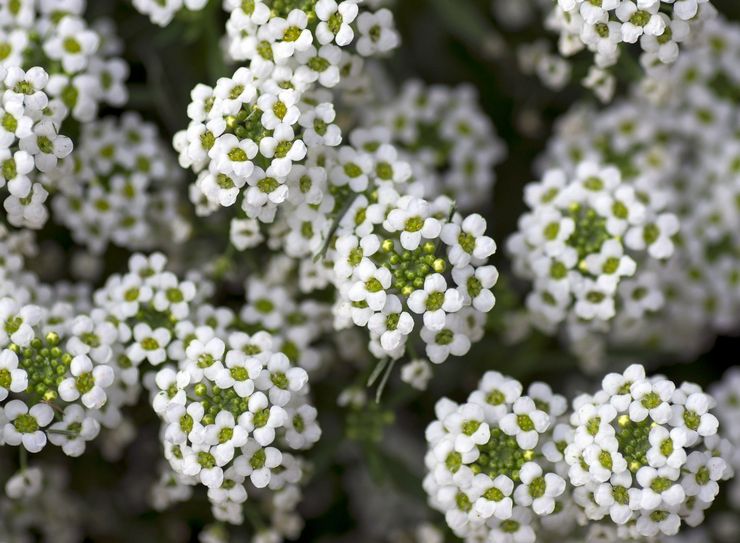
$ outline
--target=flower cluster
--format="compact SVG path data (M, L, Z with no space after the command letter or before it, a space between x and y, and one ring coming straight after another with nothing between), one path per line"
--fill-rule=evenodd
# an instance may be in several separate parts
M361 0L223 0L223 7L229 14L226 26L228 55L236 61L249 61L255 72L265 76L276 67L290 67L292 59L303 65L311 59L339 62L343 55L342 48L355 42L354 46L358 54L368 57L386 53L398 46L400 39L394 25L392 12L384 8L373 11L365 10ZM165 27L182 8L193 11L200 10L207 4L207 0L133 0L134 7L142 13L148 15L152 22Z
M59 194L52 200L55 218L68 228L77 242L96 253L102 253L110 242L129 249L144 249L164 245L168 240L182 241L188 234L189 228L185 220L177 211L178 197L175 184L181 177L170 151L160 141L156 127L142 120L136 113L126 113L120 119L106 118L83 125L75 152L61 168L64 172L58 183Z
M364 109L361 127L352 134L351 141L357 147L376 142L391 143L399 149L400 157L412 165L415 177L423 185L426 196L446 195L454 199L458 208L465 211L479 209L482 202L490 201L495 179L494 167L504 159L505 146L497 136L491 121L479 107L475 90L467 85L451 88L440 85L428 86L418 81L406 82L393 100Z
M604 330L616 314L622 282L634 276L644 260L665 260L674 252L673 238L678 230L678 220L674 215L663 212L665 203L650 190L650 186L640 180L630 183L624 182L618 168L611 166L603 167L591 161L578 164L572 177L563 170L548 170L542 181L530 184L525 189L525 200L531 210L520 218L519 231L509 239L508 248L514 260L515 272L533 281L533 289L527 299L527 306L534 320L546 330L554 330L564 321L573 328L587 326L595 330Z
M727 371L721 381L713 386L710 391L712 396L716 402L715 412L722 428L723 435L731 444L728 456L729 469L737 475L740 470L740 370L736 367ZM729 499L735 510L740 510L740 479L734 478L729 495Z
M588 79L611 78L605 70L618 62L622 51L622 44L634 44L639 41L641 52L641 62L648 70L651 66L673 63L679 55L679 46L689 38L692 25L715 12L709 0L687 0L683 1L663 0L558 0L549 21L550 26L559 32L559 47L562 55L571 56L585 48L594 54L594 66Z
M480 115L469 121L474 96L466 90L457 91L454 105L444 104L450 96L443 88L430 93L438 105L417 114L440 134L414 151L403 151L391 144L390 132L383 128L358 128L350 134L350 145L342 145L330 94L311 88L316 79L307 77L306 66L283 73L278 65L267 77L252 70L241 67L232 77L219 80L214 88L200 86L193 90L189 113L191 126L174 138L181 164L200 173L190 195L203 215L240 202L241 213L231 220L230 239L238 250L256 248L266 240L269 247L299 261L299 287L306 293L336 286L335 329L353 324L370 329L370 349L378 358L400 358L413 331L418 329L430 359L439 364L451 354L461 356L482 336L483 315L492 309L495 300L491 291L498 277L495 268L486 262L496 249L493 240L485 235L486 221L479 215L464 217L456 212L456 202L443 195L429 201L419 196L441 192L425 186L424 161L408 162L418 155L440 154L440 164L450 161L449 178L467 179L476 170L476 190L452 189L453 194L462 198L491 190L490 166L500 153L489 123ZM434 124L435 116L444 111L446 122ZM319 85L334 85L319 77Z
M446 521L455 534L467 541L515 541L523 543L534 543L539 522L560 511L559 502L566 489L566 481L558 474L550 458L557 455L557 448L553 440L552 428L567 409L566 399L554 393L544 383L534 383L524 395L521 383L495 372L487 372L465 404L459 404L444 398L437 403L435 410L437 419L428 426L426 433L429 448L425 461L429 472L423 482L431 506L445 514Z
M242 520L241 505L247 498L246 479L255 487L277 489L299 482L302 474L301 463L290 451L308 448L320 437L320 430L315 420L317 411L306 401L308 375L304 369L292 366L285 354L268 350L273 339L266 333L258 339L264 348L239 342L239 336L233 336L228 349L220 338L204 336L200 328L188 345L179 370L167 367L157 372L156 381L159 391L154 398L154 409L164 420L163 435L165 455L174 471L192 481L205 485L217 519L239 524Z
M617 293L616 315L610 322L608 337L598 337L580 330L577 335L583 351L595 350L597 359L607 343L615 345L649 345L670 351L687 358L699 352L719 333L737 333L740 307L737 271L740 262L736 199L738 194L737 171L738 146L735 129L739 111L732 97L740 88L740 81L730 67L740 50L740 27L719 19L707 22L701 35L674 64L646 80L625 99L599 112L580 106L561 119L542 163L544 169L563 169L569 178L575 177L582 160L615 165L619 170L623 184L633 185L642 205L645 197L679 219L680 231L674 240L673 255L666 261L650 258L638 263L635 275L620 282Z
M232 310L204 304L203 296L210 289L201 277L183 281L166 269L167 259L158 253L148 257L138 254L131 257L128 274L111 276L103 289L95 293L95 303L118 328L120 348L114 365L121 376L120 390L131 404L140 393L142 383L150 390L153 407L163 420L161 437L172 472L165 471L154 490L155 503L161 508L190 497L186 487L202 483L208 488L214 516L221 521L237 524L243 523L242 503L248 498L244 480L249 479L253 487L282 492L283 498L270 494L281 514L290 514L300 496L298 485L304 472L303 462L296 452L310 448L320 437L316 410L308 401L308 370L317 369L319 354L310 347L322 330L313 319L325 312L317 303L295 304L287 290L254 277L247 285L247 302L237 316Z
M683 523L693 526L700 524L719 491L719 482L730 477L732 473L726 460L727 443L718 436L718 420L710 411L715 405L715 400L695 384L685 383L678 387L671 381L659 376L647 379L643 366L632 365L623 374L611 373L604 378L601 389L596 394L579 396L574 402L570 423L572 428L563 457L569 466L569 480L575 488L573 497L588 519L598 521L607 517L623 528L624 537L653 537L659 534L675 535Z
M48 211L45 204L59 160L67 156L72 150L72 140L58 133L61 123L67 113L66 106L58 99L50 99L48 94L49 76L41 67L36 66L26 71L17 66L4 67L0 62L0 189L6 189L8 194L3 203L6 219L12 226L37 229L42 227L48 218Z
M79 456L84 452L86 444L98 435L101 422L105 422L105 406L108 399L107 392L114 380L114 369L109 365L113 352L106 342L111 340L111 331L104 329L86 329L84 317L65 322L57 322L44 308L30 304L22 304L11 297L0 298L0 394L2 431L0 435L0 443L13 446L21 446L31 453L37 453L49 443L59 446L68 456ZM64 337L52 329L65 333Z
M128 76L128 65L119 57L121 47L110 21L98 20L91 27L83 17L86 0L62 1L34 1L24 0L6 2L0 9L0 68L19 67L28 70L33 66L43 67L49 74L48 84L44 86L48 95L62 103L65 108L54 107L59 124L68 115L81 122L88 122L96 118L100 105L122 106L129 96L124 82ZM29 59L33 59L34 64L28 64Z
M263 75L272 71L275 67L282 68L295 63L309 66L318 63L335 64L352 61L343 49L353 44L356 53L364 57L382 55L398 47L400 38L395 28L392 12L384 8L374 12L366 10L360 0L259 0L244 2L237 0L226 0L224 6L231 13L226 25L229 55L236 61L249 60L254 71Z
M272 223L278 206L288 199L290 192L288 180L312 147L337 146L341 141L341 133L335 122L334 106L319 95L303 94L310 81L289 73L287 79L258 78L247 68L239 68L232 77L220 79L214 88L200 85L194 89L188 112L192 120L187 130L176 134L175 145L180 154L180 164L184 167L192 167L199 175L190 195L202 215L223 207L230 207L240 200L241 208L248 218Z
M431 202L409 195L401 196L393 187L381 185L376 189L377 203L361 196L356 199L338 229L334 248L327 257L334 262L334 280L338 294L334 312L338 325L348 322L367 327L371 336L370 351L380 358L389 357L396 359L404 355L407 343L414 329L418 329L429 359L434 363L444 362L450 355L461 356L467 353L472 342L481 337L485 314L493 308L495 299L491 291L498 278L497 269L486 262L496 249L494 241L485 234L487 221L475 213L464 218L454 211L453 202L443 196Z

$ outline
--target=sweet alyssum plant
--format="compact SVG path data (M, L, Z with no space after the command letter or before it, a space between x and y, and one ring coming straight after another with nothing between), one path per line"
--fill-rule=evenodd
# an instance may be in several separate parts
M601 541L682 541L682 533L709 542L710 510L740 504L734 470L740 469L736 370L708 389L653 373L652 353L695 355L720 333L737 332L739 158L736 60L740 30L714 13L710 1L608 0L495 3L493 14L510 28L545 17L566 57L588 48L586 84L608 99L635 43L646 73L613 104L600 110L579 104L560 119L537 167L537 181L522 186L525 209L498 262L492 229L506 203L486 213L505 148L472 85L451 87L408 80L395 92L384 82L383 58L402 45L391 2L376 0L131 0L135 9L183 40L209 39L209 63L230 65L181 92L184 104L169 147L163 134L173 127L127 103L125 48L110 20L86 22L84 1L11 0L0 6L0 389L0 471L7 475L0 510L0 540L77 541L108 533L86 517L89 509L109 519L102 496L148 495L147 509L134 512L155 527L140 536L154 538L195 510L200 542L296 540L331 490L330 471L345 478L348 499L363 503L357 514L385 527L349 442L359 443L372 475L407 482L428 499L383 503L383 511L400 516L403 529L370 540L441 542L449 535L468 542ZM91 475L79 496L67 487L82 455L120 465L152 465L153 475L99 489ZM520 63L556 88L565 86L572 67L539 42L520 48ZM504 374L503 366L531 374L563 369L564 379L526 383ZM423 473L398 471L394 456L414 455ZM645 366L624 364L623 348L639 349ZM433 3L466 19L467 3ZM446 398L454 388L473 390L462 404ZM434 409L417 418L426 398L437 400ZM565 369L576 357L580 372Z

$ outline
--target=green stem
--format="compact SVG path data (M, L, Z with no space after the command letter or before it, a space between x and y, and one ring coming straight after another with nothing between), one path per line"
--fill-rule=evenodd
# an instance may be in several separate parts
M396 359L394 359L388 365L376 392L376 403L380 403L381 398L388 381L396 362Z
M384 358L379 360L369 377L367 381L367 386L370 387L372 386L381 374L388 364L389 360L388 358Z

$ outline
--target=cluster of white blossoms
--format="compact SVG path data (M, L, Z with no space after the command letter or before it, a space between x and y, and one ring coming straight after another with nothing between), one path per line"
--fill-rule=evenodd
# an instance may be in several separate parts
M575 177L583 160L617 166L624 185L635 187L639 208L648 201L678 218L680 230L674 239L673 254L668 260L650 258L638 260L635 275L622 279L617 289L615 315L610 321L608 335L587 333L580 326L574 338L591 359L608 344L628 346L647 345L670 351L688 359L706 347L718 333L737 334L740 311L740 277L737 272L740 262L737 200L740 190L737 180L740 149L735 131L739 110L733 97L740 88L740 80L731 66L740 51L740 27L717 18L706 23L702 33L676 63L646 80L629 97L599 112L579 106L560 120L542 163L542 169L561 168L569 179Z
M428 471L423 483L431 506L444 513L447 523L457 536L469 541L534 543L540 524L560 512L567 483L557 472L551 458L558 456L558 450L553 439L552 429L567 409L567 399L554 393L543 383L533 383L524 395L521 383L495 372L487 372L465 404L458 404L446 398L439 400L435 409L437 419L427 427L426 434L429 447L425 460Z
M737 399L732 380L716 389L716 399L689 382L678 387L661 376L647 378L643 366L633 365L622 374L615 373L605 376L602 389L594 395L578 395L569 411L567 401L542 383L533 383L524 396L522 384L497 372L487 372L466 403L459 405L445 398L436 403L436 419L425 431L429 447L425 461L429 471L423 483L431 506L443 512L450 528L466 541L511 542L531 543L540 538L584 535L584 541L642 541L676 535L683 524L696 528L719 493L721 482L733 477L737 455L730 444L735 430L728 428L729 441L719 436L718 421L711 410L732 417L732 399Z
M0 9L0 160L0 187L10 194L3 200L8 223L16 227L38 229L46 223L49 214L45 201L58 189L63 177L68 184L69 160L64 160L72 151L72 140L59 134L67 118L84 123L95 120L100 104L122 106L128 95L124 82L128 75L128 65L118 57L121 47L108 21L98 21L91 28L82 17L85 7L84 0L60 1L24 1L4 2Z
M740 369L734 367L726 372L721 381L713 385L709 392L716 403L715 412L721 425L723 435L731 444L727 460L730 468L737 475L740 471ZM736 476L732 481L729 496L729 503L736 511L740 510L740 479Z
M342 139L331 94L322 89L336 88L344 73L362 70L362 58L348 49L356 36L351 25L355 19L361 31L354 47L360 55L369 56L384 53L398 46L398 39L389 10L358 13L358 1L283 2L266 3L258 1L226 3L233 12L226 29L233 29L229 51L236 60L249 62L249 67L241 67L229 78L220 78L214 87L199 84L191 93L192 101L188 108L189 127L175 136L174 144L180 155L180 165L194 169L199 178L191 191L191 197L201 215L238 203L245 218L272 224L279 205L312 189L302 181L306 167L311 165L328 170L328 166L313 164L326 149L338 146ZM248 222L235 225L236 230L256 231L256 223ZM320 185L309 196L313 205L321 196Z
M520 218L518 231L509 239L507 247L513 259L515 272L532 281L532 289L527 298L526 304L534 322L547 331L555 331L563 322L573 329L568 332L573 335L580 326L599 331L608 330L610 320L616 316L618 306L623 305L621 283L635 276L646 260L666 260L674 251L673 237L678 233L679 223L675 215L664 212L665 202L656 196L645 180L624 181L618 168L591 162L580 162L572 175L563 170L547 170L542 181L529 184L525 189L525 201L531 209Z
M187 345L185 358L178 368L167 367L157 372L156 381L159 391L154 398L154 408L164 421L162 433L166 456L173 470L193 482L206 485L216 519L237 524L242 522L241 504L247 499L246 479L256 488L282 489L287 485L299 483L302 476L301 461L290 452L309 448L319 439L321 431L315 421L316 411L307 400L308 375L304 369L292 365L285 354L268 350L272 339L267 333L259 339L263 346L239 343L240 337L234 334L228 348L219 337L199 337L197 329L195 338Z
M86 443L96 437L100 430L101 409L107 401L106 389L113 385L114 369L107 363L112 353L109 348L93 349L83 341L93 342L94 338L71 336L64 345L60 336L53 332L42 333L39 326L44 315L40 307L28 304L21 305L11 298L1 298L0 303L0 318L3 323L2 351L0 351L0 396L3 405L0 417L3 426L0 441L4 445L21 446L31 453L37 453L49 443L61 447L68 456L79 456L84 452Z
M336 326L340 328L352 323L370 330L370 351L379 358L400 359L406 352L407 341L416 339L412 334L416 329L425 346L427 356L432 363L443 363L450 355L461 356L467 353L472 342L482 338L485 316L494 306L495 298L491 290L499 277L496 268L486 262L496 249L493 239L485 235L486 221L478 213L463 217L454 211L454 202L443 196L431 202L409 195L401 196L392 186L380 185L376 188L377 202L369 202L365 196L357 197L337 229L335 247L327 257L334 262L334 280L338 295L334 310Z
M83 453L87 443L97 436L102 426L113 427L118 421L114 416L117 402L112 392L115 375L112 365L113 351L111 344L115 339L115 330L109 325L92 326L92 319L81 313L81 304L74 303L75 293L63 286L51 287L40 285L34 276L23 270L24 252L28 250L28 242L23 234L4 234L0 239L4 263L0 277L0 444L21 447L28 452L37 453L49 444L61 447L65 454L76 457Z
M290 197L289 179L296 177L294 172L304 161L310 149L338 145L341 141L341 132L334 122L336 114L327 96L304 93L309 81L301 81L297 74L287 73L287 79L259 79L249 68L239 68L232 77L219 79L214 89L201 84L191 92L193 100L187 110L192 120L187 130L176 134L175 145L180 154L180 165L192 168L199 176L191 191L191 197L201 215L210 213L222 207L230 207L239 201L242 212L247 218L269 223L273 221L278 207Z
M697 385L685 382L678 388L672 381L660 376L647 378L643 366L632 365L623 373L612 373L603 378L602 389L593 395L582 395L574 400L569 432L564 430L568 444L564 452L570 483L575 487L573 498L590 521L607 519L623 528L619 531L621 539L675 535L683 524L697 527L704 519L704 511L710 507L719 493L719 482L731 478L733 471L727 460L730 444L718 435L718 419L710 412L717 402Z
M393 143L399 150L400 158L412 164L414 177L423 185L426 195L446 195L452 198L460 210L467 211L479 209L482 203L490 201L495 181L494 167L505 158L505 146L497 135L491 120L480 108L475 89L465 84L454 88L438 85L426 85L419 81L405 82L395 98L362 110L363 119L360 127L350 138L354 145L361 147L368 142Z
M326 313L317 303L295 304L286 289L253 279L248 284L247 303L238 314L228 308L208 306L202 298L209 289L203 278L182 281L165 269L168 260L157 252L149 258L137 253L130 260L128 274L111 276L103 289L95 293L95 302L108 322L115 323L118 333L118 355L112 365L120 376L119 393L126 396L129 404L137 400L142 384L149 389L155 411L163 420L161 435L165 454L173 473L165 471L157 487L155 504L160 509L190 497L186 486L205 484L216 519L238 525L243 522L242 503L247 499L246 480L255 488L279 491L282 498L269 498L284 504L276 508L287 515L293 510L301 494L296 486L304 474L303 460L296 453L312 446L320 437L316 410L308 400L308 373L300 364L316 369L319 355L309 346L323 330L312 319Z
M27 70L34 66L40 66L50 74L45 88L49 97L62 102L65 108L53 107L59 123L68 115L81 122L88 122L96 118L100 105L122 106L129 97L125 84L129 70L128 65L119 57L122 47L109 20L100 20L89 25L83 17L86 5L86 0L10 0L0 5L0 68L20 67ZM28 64L29 59L33 59L33 64Z
M232 59L238 61L250 61L252 69L262 77L270 73L276 66L296 68L291 63L305 64L311 60L337 63L344 60L342 48L353 43L357 53L366 57L386 53L398 46L400 37L394 27L392 12L383 7L374 12L363 8L377 9L380 3L361 0L222 0L223 8L229 15L226 27L226 50ZM142 13L148 15L152 22L165 27L182 8L196 12L206 6L208 0L132 0L134 7Z
M456 201L439 194L444 183L468 208L490 191L493 181L490 169L501 153L490 123L474 106L474 93L464 88L452 93L441 87L427 91L419 84L405 88L400 109L383 113L380 107L367 125L351 132L349 145L343 145L331 94L320 87L334 87L340 82L343 51L328 43L304 54L297 35L294 46L279 62L287 41L258 42L257 55L249 55L250 68L240 67L232 77L220 79L213 88L201 84L192 91L188 113L192 123L173 140L183 167L191 167L199 176L190 193L198 214L210 214L223 207L239 206L240 210L231 221L230 240L237 250L255 249L266 241L268 246L298 261L299 287L306 294L335 285L334 325L337 330L355 325L370 329L370 350L376 357L397 359L406 354L407 339L421 339L432 362L442 362L450 355L463 355L483 334L484 315L495 305L492 289L499 275L487 261L496 249L493 240L485 235L486 221L479 215L464 217L456 212ZM341 38L351 21L343 19L355 2L341 2L316 31L319 42L334 24L343 21L346 28L333 30L338 45L349 45L351 38ZM402 138L393 117L399 110L407 115L412 104L416 110ZM317 16L321 19L332 2L316 2ZM359 57L349 58L349 74L362 68ZM261 17L265 4L256 1L251 18ZM419 141L420 132L429 132L430 141ZM274 17L259 32L278 22ZM312 34L304 30L309 47ZM399 138L401 148L392 145Z
M594 55L594 64L585 82L587 86L613 89L613 77L606 70L618 63L624 44L634 44L639 41L642 65L648 69L656 65L669 64L675 61L679 54L679 45L686 41L692 33L692 26L716 13L709 0L558 0L547 22L548 26L559 33L559 50L565 56L572 56L585 48ZM609 100L611 94L607 91L602 97Z
M69 229L76 242L99 254L112 242L121 247L138 250L162 246L171 241L182 241L189 234L189 226L176 209L180 198L175 188L182 176L170 151L160 140L157 129L153 124L143 121L139 115L129 112L120 117L97 120L83 125L74 153L64 162L57 186L58 192L53 201L54 217Z
M58 133L60 126L67 113L66 107L57 99L50 100L47 91L50 76L38 65L26 71L17 66L4 67L0 62L0 190L8 193L3 202L5 218L13 226L27 228L41 228L48 218L48 211L45 205L51 182L58 165L58 160L67 156L72 150L72 140Z

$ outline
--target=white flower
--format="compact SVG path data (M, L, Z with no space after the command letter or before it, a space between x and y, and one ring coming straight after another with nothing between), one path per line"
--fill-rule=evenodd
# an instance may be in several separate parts
M234 458L235 449L243 446L247 443L248 437L247 431L239 425L237 425L233 414L227 411L223 410L216 415L214 423L206 426L204 430L204 437L205 443L212 445L211 452L219 465L225 465Z
M566 486L565 480L553 473L543 474L543 470L537 463L528 462L520 469L520 479L522 484L517 487L514 493L514 498L517 504L523 506L531 506L534 512L541 516L549 515L555 510L555 498L563 494Z
M356 45L358 53L363 56L371 56L379 54L383 54L399 46L400 42L400 37L395 28L393 15L390 10L383 8L374 13L366 12L361 13L357 19L357 24L360 35Z
M510 518L512 514L513 502L511 495L514 489L514 483L510 478L504 475L500 475L493 479L483 474L478 474L473 478L472 485L480 495L473 505L472 513L477 517L483 519L494 517L501 520L505 520Z
M255 439L261 446L265 447L271 444L275 438L275 431L284 424L287 416L285 410L278 406L270 406L267 396L263 392L259 391L250 396L248 404L249 410L240 415L238 421L240 425L244 427L249 431L253 433Z
M491 256L496 250L496 245L492 238L485 236L486 222L479 214L473 214L465 218L461 224L448 223L442 228L440 236L443 242L449 246L448 255L450 263L457 268L467 266L472 259L482 260Z
M371 316L367 324L369 330L380 338L380 343L384 350L390 353L397 349L400 345L405 344L406 337L411 333L414 327L413 317L407 312L403 310L400 299L394 295L388 295L383 309Z
M522 385L514 379L508 378L498 372L492 371L488 371L483 376L480 381L476 390L469 396L468 401L481 405L485 410L487 420L497 422L508 412L509 406L513 404L522 394Z
M15 352L5 349L0 354L0 401L6 400L9 392L19 393L25 391L28 385L28 376L25 370L18 368L18 358Z
M401 369L401 380L418 390L426 390L429 382L432 376L432 370L429 362L423 359L415 359L405 364Z
M455 356L464 356L470 349L471 345L471 341L468 336L457 329L458 325L457 321L450 319L455 315L448 315L447 320L444 327L440 331L433 330L425 326L421 330L420 334L426 345L426 352L427 356L432 363L439 364L445 361L451 354Z
M649 440L651 447L647 452L646 456L649 463L652 467L658 468L665 465L675 469L680 469L686 461L686 453L683 447L687 444L687 434L685 430L681 428L674 428L669 431L664 426L657 426L651 429L649 436Z
M629 406L629 411L630 419L637 422L644 421L649 415L653 421L659 424L664 424L668 422L671 416L672 412L669 402L675 389L675 385L671 382L667 380L659 380L653 383L645 380L633 383L629 389L634 399Z
M449 414L443 421L444 426L454 438L454 449L460 453L467 453L472 450L475 446L484 444L488 442L490 435L490 430L488 424L484 422L484 412L482 408L475 404L464 404L457 410Z
M434 273L425 277L423 290L415 290L409 297L407 302L410 309L415 313L423 315L424 326L433 331L441 331L445 326L447 314L459 311L463 305L463 298L457 289L447 288L447 282L441 274Z
M465 297L465 303L470 303L478 311L485 313L489 313L495 304L495 297L491 291L493 287L497 283L499 275L497 269L492 265L475 268L468 266L461 268L453 268L452 273L453 279Z
M249 441L242 449L243 454L234 462L235 471L239 474L245 477L249 477L253 485L257 488L265 488L270 482L272 475L272 470L279 467L282 462L282 455L280 451L273 447L264 447L253 441Z
M609 515L613 522L620 525L626 524L629 520L633 518L633 511L638 510L641 495L640 490L632 487L632 477L629 471L627 470L613 474L608 482L605 482L599 485L594 493L594 501L600 506L608 509Z
M280 124L274 131L272 136L265 137L260 140L259 147L260 153L264 156L272 159L271 166L276 176L283 178L289 176L293 162L297 162L306 157L306 144L301 140L296 138L293 128L285 124Z
M296 367L292 367L290 361L286 355L282 353L275 353L269 359L265 367L257 378L256 383L260 390L268 392L270 402L275 405L284 406L289 402L293 394L303 389L308 381L308 375L303 368Z
M0 301L0 345L6 346L9 341L25 348L33 338L35 334L33 328L42 318L43 314L41 307L33 305L21 305L12 298L2 298Z
M392 277L390 271L384 267L376 267L370 260L365 260L358 265L355 269L354 276L357 280L352 286L348 293L349 299L355 303L359 303L364 302L368 307L374 311L381 311L386 303L387 295L387 291L391 286Z
M295 58L302 64L295 70L295 76L298 81L305 84L310 84L317 81L323 86L329 88L334 87L340 82L340 73L339 66L342 56L342 51L340 48L330 44L326 44L321 46L318 50L312 46L305 51L297 52Z
M401 232L400 237L402 246L407 250L414 250L418 248L422 239L435 239L441 234L442 225L438 220L429 216L429 203L424 200L405 195L397 203L397 207L391 210L383 224L384 228L390 232Z
M53 410L49 405L42 403L34 405L29 409L23 401L15 399L7 403L4 407L4 412L7 422L3 429L3 438L6 444L16 446L22 444L30 453L36 453L42 450L46 444L47 438L43 428L49 425L53 419Z
M169 330L161 327L153 330L148 324L140 322L133 327L133 337L135 342L128 347L126 354L136 365L146 359L151 365L158 365L164 362L167 356L166 352L166 348L171 339L171 334Z
M718 482L722 479L727 466L725 460L719 457L714 457L707 453L699 451L694 451L689 455L684 468L684 475L681 481L681 485L685 490L686 495L691 497L695 496L702 501L708 503L712 503L719 492Z
M77 457L83 454L85 450L85 443L94 439L98 435L100 428L100 423L92 417L86 415L85 410L80 406L76 404L71 404L66 407L64 411L63 420L53 424L49 427L48 434L48 438L51 443L61 447L65 454L72 457Z
M43 45L44 51L49 58L60 61L65 71L72 73L81 71L87 66L88 60L97 50L100 40L97 32L88 29L83 20L76 17L66 16L56 25L50 38L45 41Z
M668 467L664 467L656 469L648 466L644 466L636 473L636 478L642 489L641 504L641 508L648 510L652 510L657 508L664 504L668 507L673 507L677 506L683 502L686 495L685 490L677 481L680 471Z
M528 450L532 449L537 445L540 434L546 431L550 424L548 415L542 411L537 409L532 399L525 397L520 397L514 403L512 407L512 412L502 417L499 423L502 430L508 435L515 437L519 446L523 449Z
M323 45L335 41L338 46L345 46L350 44L354 37L354 33L350 25L356 19L358 12L358 8L356 0L342 0L338 4L336 0L319 0L314 8L317 16L321 22L317 25L316 32L316 37L319 43Z
M105 403L108 398L104 389L111 386L114 380L114 373L112 367L105 365L94 365L87 355L77 355L72 359L70 370L72 377L63 380L58 387L60 397L65 401L71 402L81 397L82 403L90 409L100 409Z

